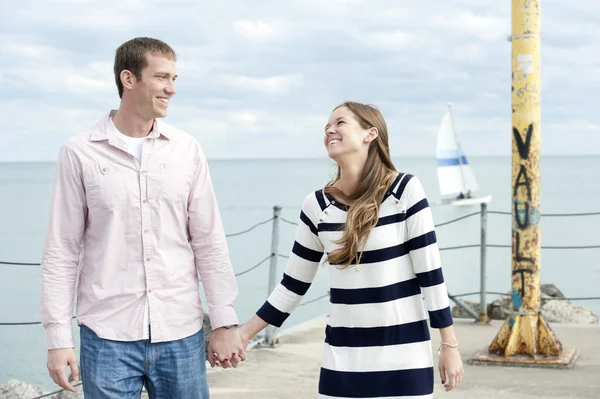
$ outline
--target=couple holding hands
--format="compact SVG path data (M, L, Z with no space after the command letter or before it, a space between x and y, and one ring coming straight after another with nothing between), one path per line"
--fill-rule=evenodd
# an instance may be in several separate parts
M349 101L334 108L325 124L322 144L328 156L338 164L337 177L304 197L293 248L280 283L254 315L240 326L234 306L238 291L206 158L196 138L160 120L166 116L171 98L175 95L176 55L172 47L157 39L141 37L124 42L116 51L113 68L121 104L89 128L69 139L61 148L56 167L49 226L42 261L42 318L48 350L48 372L55 383L68 390L75 391L65 375L68 366L74 379L83 381L84 396L95 399L138 398L144 386L151 398L209 398L205 363L226 368L236 367L246 359L247 342L268 325L281 326L307 292L323 259L330 269L330 300L318 389L318 398L432 398L435 375L429 327L439 330L441 338L437 369L447 392L459 384L464 374L453 325L431 211L419 178L397 171L391 160L386 122L377 107ZM199 277L203 285L213 333L205 343ZM80 362L77 358L71 321L75 295L80 336Z

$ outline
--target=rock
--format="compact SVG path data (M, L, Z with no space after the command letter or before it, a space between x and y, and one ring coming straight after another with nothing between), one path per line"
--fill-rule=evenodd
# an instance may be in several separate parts
M503 296L488 304L487 311L489 319L500 320L505 320L508 315L507 312L512 309L511 297L507 296Z
M24 399L34 398L48 393L40 386L29 385L23 382L16 380L10 380L0 385L0 399ZM63 391L52 397L58 399L82 399L84 398L82 385L77 385L77 392ZM212 330L210 319L207 312L204 312L203 323L205 339L211 338ZM148 398L147 394L144 389L141 398ZM78 383L72 381L72 376L69 376L69 380L73 386ZM58 386L56 390L60 389Z
M203 318L203 323L204 333L205 339L209 339L212 334L212 329L210 319L208 314L205 310Z
M16 380L9 380L9 381L0 385L0 398L5 399L29 399L44 395L49 393L40 386L34 385L29 385L23 382ZM64 391L52 396L52 398L61 399L83 399L83 389L81 385L76 386L77 392ZM57 392L61 387L56 387ZM74 385L78 383L70 381Z
M467 313L467 312L457 305L452 308L452 314L453 318L471 318L472 316ZM460 301L468 307L474 310L476 314L479 314L480 310L480 303L466 300L462 300Z
M558 323L585 324L594 324L598 323L598 316L588 309L578 305L576 305L565 299L553 299L556 298L565 298L564 294L553 284L543 284L541 287L541 312L544 318L547 322ZM509 291L506 296L503 296L488 304L487 311L489 319L498 320L504 320L509 316L508 311L514 311ZM452 316L458 318L470 318L472 317L456 305L452 309ZM480 306L479 302L475 302L463 300L462 302L479 314L479 310Z
M542 284L541 287L541 292L546 295L550 297L557 298L565 298L564 294L553 284Z
M16 380L10 380L0 385L0 398L5 399L14 399L33 398L42 395L46 393L41 386L33 385L29 385L23 382Z
M83 387L84 386L80 385L76 387L77 391L78 392L62 391L62 392L58 394L57 399L83 399L84 397L83 391ZM73 385L75 383L71 382L72 386Z
M590 310L580 306L572 304L571 302L564 300L548 300L542 307L541 312L546 322L580 324L594 324L598 323L598 316L596 315Z
M487 311L489 318L495 320L505 320L509 316L508 311L514 311L511 298L510 296L510 292L508 292L507 295L501 297L488 304ZM543 303L544 299L549 297L542 292L541 294L542 302Z

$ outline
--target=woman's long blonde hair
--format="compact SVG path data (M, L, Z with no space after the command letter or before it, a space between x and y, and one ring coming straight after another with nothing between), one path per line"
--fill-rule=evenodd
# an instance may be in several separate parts
M332 185L341 178L339 165L336 178L325 187L325 192L331 195L333 193L345 203L351 205L348 210L347 219L343 235L336 243L342 247L329 253L327 259L330 264L340 265L343 269L354 263L359 264L362 256L360 248L366 241L372 228L377 224L379 215L379 206L388 188L397 174L396 169L391 160L389 148L387 125L380 111L375 106L353 102L345 102L334 109L345 107L351 111L357 121L363 129L377 128L378 136L370 143L366 162L357 188L353 193L346 195Z

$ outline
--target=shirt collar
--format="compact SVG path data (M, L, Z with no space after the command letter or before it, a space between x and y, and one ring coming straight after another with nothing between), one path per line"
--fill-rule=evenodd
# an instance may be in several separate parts
M106 113L103 118L94 125L90 138L91 141L98 141L107 140L112 141L116 136L116 130L110 128L110 120L118 111L113 109ZM171 134L162 125L156 118L153 123L153 127L148 136L150 138L158 138L160 135L167 139L171 139Z

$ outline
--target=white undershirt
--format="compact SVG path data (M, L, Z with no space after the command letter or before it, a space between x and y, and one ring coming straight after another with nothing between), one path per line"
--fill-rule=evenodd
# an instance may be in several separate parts
M143 144L147 137L136 138L128 136L120 132L113 123L112 118L110 118L109 128L114 129L114 131L119 138L124 141L127 145L126 151L132 155L140 162L142 157L142 150ZM146 295L143 327L144 325L143 339L149 339L149 308L147 296Z
M113 128L117 136L124 141L127 145L126 151L132 155L137 158L137 160L141 162L142 152L142 148L143 144L147 137L143 137L137 138L128 136L120 132L113 123L111 117L110 122L111 128Z

